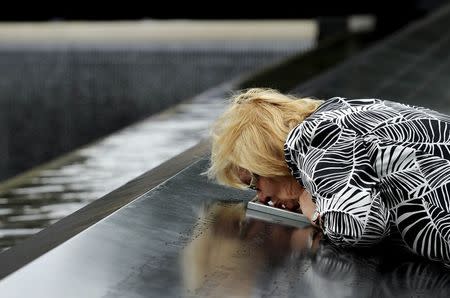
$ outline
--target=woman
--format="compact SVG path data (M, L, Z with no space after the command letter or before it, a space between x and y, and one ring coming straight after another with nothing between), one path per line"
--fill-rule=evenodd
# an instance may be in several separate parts
M246 187L256 189L259 200L265 203L272 203L281 208L294 209L299 208L317 226L332 243L342 246L358 247L376 244L388 235L397 234L413 252L433 260L450 264L450 117L428 109L379 99L349 99L337 97L324 101L307 98L296 98L271 89L252 88L234 95L230 106L214 125L212 136L211 166L208 171L209 177L217 179L220 183L239 188Z

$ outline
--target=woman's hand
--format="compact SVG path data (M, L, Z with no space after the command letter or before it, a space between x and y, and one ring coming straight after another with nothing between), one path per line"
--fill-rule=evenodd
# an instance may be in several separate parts
M314 213L316 209L316 205L313 201L311 196L307 190L303 190L303 191L299 197L299 200L300 208L302 212L310 221L312 225L318 228L320 228L321 227L317 226L315 222L313 222L312 218Z

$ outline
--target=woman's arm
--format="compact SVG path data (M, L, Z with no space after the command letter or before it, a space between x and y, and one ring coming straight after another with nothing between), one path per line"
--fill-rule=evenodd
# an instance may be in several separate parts
M357 135L355 131L341 127L332 121L324 120L308 124L298 129L303 130L296 134L296 139L287 143L286 150L287 162L296 165L298 172L293 171L294 176L300 176L305 187L312 196L320 215L324 234L334 243L341 246L369 246L380 241L388 233L389 213L387 208L381 199L377 188L378 178L373 168L363 139ZM303 212L311 219L311 204L307 204L307 210ZM307 140L307 147L297 142L305 142L305 136L309 136ZM302 210L306 208L304 204Z
M341 246L349 246L353 247L370 246L379 242L389 233L389 212L378 193L368 193L359 189L347 189L348 194L342 193L336 194L331 200L337 206L326 206L320 213L323 223L323 229L330 241Z
M289 135L285 145L286 160L295 177L301 180L306 188L310 191L322 217L324 232L333 243L345 246L356 246L369 245L378 241L388 233L388 224L395 224L404 242L413 251L434 260L442 260L450 265L450 206L449 202L450 184L450 117L427 109L403 105L399 103L367 100L345 100L338 98L333 100L311 119L298 127Z
M304 190L301 195L300 195L298 200L300 207L300 209L305 216L310 220L311 224L317 228L322 228L322 225L318 222L320 222L320 218L318 219L314 219L315 214L313 214L317 211L317 207L315 203L314 203L310 194L307 190Z

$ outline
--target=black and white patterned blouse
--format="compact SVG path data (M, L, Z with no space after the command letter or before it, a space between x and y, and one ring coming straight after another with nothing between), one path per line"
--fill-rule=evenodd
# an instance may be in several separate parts
M294 176L311 194L321 215L324 233L330 241L341 246L366 246L374 244L390 234L399 234L407 246L416 253L431 259L450 263L450 117L432 110L379 99L348 99L336 97L326 101L311 115L290 132L285 143L285 159Z

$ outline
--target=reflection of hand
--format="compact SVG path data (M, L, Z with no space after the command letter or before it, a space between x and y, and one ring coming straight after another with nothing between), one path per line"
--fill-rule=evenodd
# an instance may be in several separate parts
M322 238L322 234L319 230L312 226L307 226L309 227L293 230L291 237L291 249L296 252L303 253L307 253L309 252L314 253L318 250L321 238Z

